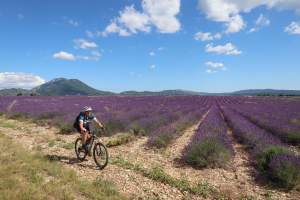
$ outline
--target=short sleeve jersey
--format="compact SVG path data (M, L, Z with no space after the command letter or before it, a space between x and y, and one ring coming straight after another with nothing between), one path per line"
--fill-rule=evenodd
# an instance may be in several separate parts
M79 115L79 122L83 121L81 122L83 122L83 127L89 129L89 127L92 121L95 120L93 121L97 120L96 117L92 114L88 116L84 115L84 114L82 111Z

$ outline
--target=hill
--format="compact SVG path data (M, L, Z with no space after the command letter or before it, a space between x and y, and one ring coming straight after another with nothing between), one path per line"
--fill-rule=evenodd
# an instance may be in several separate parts
M237 91L230 94L234 95L238 95L243 96L247 95L256 96L300 96L300 91L298 90L283 90L265 89L252 89L248 90L245 90Z
M57 78L50 81L37 87L32 90L33 91L38 94L44 96L58 96L77 95L88 96L107 95L112 95L115 93L97 90L91 87L79 80L75 79L74 79Z
M21 95L19 94L26 95L30 95L31 93L31 91L29 90L17 88L13 88L9 89L4 89L0 90L0 96L17 96L18 94Z

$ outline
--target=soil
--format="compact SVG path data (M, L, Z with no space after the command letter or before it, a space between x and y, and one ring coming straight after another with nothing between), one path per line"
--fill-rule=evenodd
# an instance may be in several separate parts
M255 199L285 199L299 199L300 195L300 191L293 191L287 192L269 187L258 182L255 178L257 174L253 166L249 155L240 144L235 141L230 130L227 131L233 141L235 153L233 160L226 169L195 169L186 165L180 161L181 152L188 143L198 126L203 120L205 116L197 124L189 128L172 144L166 150L156 150L146 148L147 137L142 137L138 138L130 143L114 147L108 149L111 159L120 156L132 163L137 164L149 169L155 166L159 166L163 168L166 173L176 178L183 178L187 180L192 184L200 183L208 183L214 186L224 193L228 199L241 199L242 196L252 197ZM15 139L15 141L34 151L38 150L50 159L60 161L64 165L75 170L78 176L93 180L99 177L114 183L120 192L132 199L204 199L203 197L194 195L179 191L178 189L154 180L147 178L140 173L132 170L125 169L116 165L110 164L103 170L98 170L92 158L88 157L87 161L82 162L78 162L75 155L74 149L67 149L63 147L66 144L73 143L79 134L65 135L59 135L57 128L47 127L42 127L32 123L13 120L8 120L4 118L0 118L0 132L1 132ZM13 129L2 125L3 123L13 124ZM103 137L103 142L105 143L111 138Z

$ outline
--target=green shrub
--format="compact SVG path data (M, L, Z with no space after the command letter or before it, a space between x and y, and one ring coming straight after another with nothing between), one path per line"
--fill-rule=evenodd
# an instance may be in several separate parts
M138 125L133 125L132 127L131 125L130 132L131 132L135 135L144 135L142 136L146 135L146 132L144 128Z
M263 150L262 153L258 154L257 157L257 166L259 170L263 173L266 173L269 169L269 165L272 159L275 155L284 154L290 154L290 151L287 149L283 147L277 146L270 146Z
M278 154L273 156L270 162L269 167L269 175L274 182L279 186L287 189L291 189L296 186L300 186L300 158L289 154Z
M283 188L290 189L294 188L295 186L300 187L300 158L296 156L285 147L272 146L265 149L262 153L257 156L257 164L258 168L263 175L269 178L272 182L278 186Z
M10 119L18 120L21 121L25 121L29 119L30 119L30 118L29 114L25 113L15 113L11 114L7 117Z
M74 129L72 124L69 124L57 122L55 125L58 127L60 131L58 132L61 134L69 134L75 131L74 130Z
M220 142L216 139L212 138L206 138L208 139L203 139L202 141L195 143L191 145L190 149L187 150L185 157L186 162L191 165L199 168L210 167L214 168L215 167L225 167L228 162L231 159L232 155L230 151Z
M291 132L286 134L287 138L286 139L288 143L295 144L300 144L300 133L299 131L297 132Z
M122 133L115 136L115 137L108 141L107 146L107 147L111 147L120 145L125 144L129 142L134 140L135 138L135 136L133 134L129 133Z
M159 149L164 148L166 148L171 142L173 138L172 138L171 134L162 134L160 135L155 137L151 139L150 144L150 145L155 147Z

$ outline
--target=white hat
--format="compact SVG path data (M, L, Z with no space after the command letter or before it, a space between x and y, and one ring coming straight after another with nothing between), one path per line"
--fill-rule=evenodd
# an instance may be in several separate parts
M89 106L85 106L82 111L85 112L92 111L92 108Z

